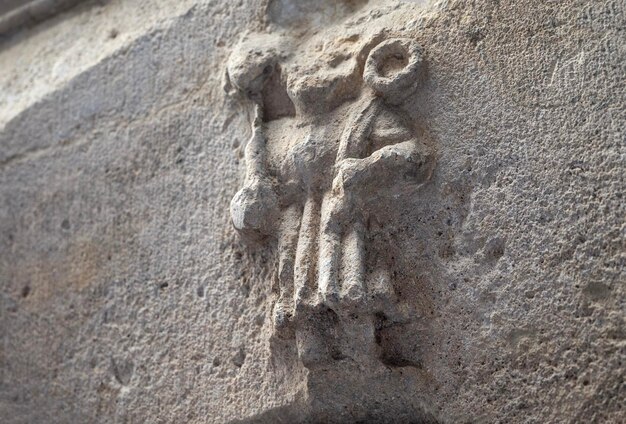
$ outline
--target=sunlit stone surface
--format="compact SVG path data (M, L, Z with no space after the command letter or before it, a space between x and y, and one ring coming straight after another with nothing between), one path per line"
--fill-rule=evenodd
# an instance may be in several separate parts
M234 423L239 422L620 423L624 416L624 249L624 6L619 2L467 1L140 1L85 3L35 26L15 32L0 45L0 422L12 423Z

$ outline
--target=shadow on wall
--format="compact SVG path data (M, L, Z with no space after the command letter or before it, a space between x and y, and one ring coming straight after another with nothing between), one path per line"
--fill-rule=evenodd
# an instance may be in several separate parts
M102 4L109 0L99 0L95 1L91 0L8 0L0 3L0 44L18 31L29 28L53 17L72 8L80 3L84 3L88 7L97 4Z
M268 4L267 15L270 22L284 28L295 28L327 26L330 23L337 22L346 16L354 13L368 3L368 0L322 0L313 2L305 0L271 0Z

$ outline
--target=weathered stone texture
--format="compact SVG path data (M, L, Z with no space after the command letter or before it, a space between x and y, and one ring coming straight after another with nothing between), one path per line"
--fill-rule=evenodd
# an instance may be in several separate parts
M101 58L93 54L78 74L43 85L33 81L34 95L19 74L54 63L56 52L46 54L45 30L34 36L42 54L20 63L19 43L0 49L0 63L21 85L26 101L0 99L0 105L19 109L0 113L0 417L7 423L126 422L395 422L620 423L624 418L625 334L624 134L626 93L625 6L620 1L448 1L425 5L412 2L329 2L246 1L198 1L187 9L173 5L170 20L156 19ZM379 230L377 241L396 262L395 282L413 317L407 324L384 327L379 344L414 363L391 363L366 370L342 357L334 364L313 370L304 368L291 341L272 337L273 284L278 263L273 243L246 242L233 227L228 205L244 180L244 147L250 136L251 108L241 97L224 91L224 70L244 31L307 36L307 24L318 29L318 37L351 27L358 28L388 27L395 35L412 37L423 49L427 75L410 105L411 117L425 127L436 149L436 166L428 183L388 208L390 231ZM0 98L10 92L11 79L0 79ZM108 32L115 23L105 20L96 26Z

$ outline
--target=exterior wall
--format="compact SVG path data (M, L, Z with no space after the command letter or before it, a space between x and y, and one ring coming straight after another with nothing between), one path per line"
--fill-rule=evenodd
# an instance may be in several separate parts
M70 8L80 2L79 0L6 0L0 4L0 37L7 37L13 32L35 24L49 18Z
M394 31L411 34L423 48L428 75L411 108L412 117L426 127L436 149L436 166L429 183L394 207L389 248L397 252L405 298L417 313L411 324L398 330L398 350L414 349L420 367L388 367L373 374L342 362L317 371L303 366L291 341L277 346L271 333L277 261L275 245L242 239L233 226L228 206L244 179L244 147L251 134L251 107L240 96L224 91L227 61L245 31L294 32L304 17L327 32L352 15L328 15L332 2L292 8L287 3L246 0L195 2L133 2L78 9L56 18L54 24L35 28L0 46L0 93L0 176L0 415L10 423L61 422L187 422L408 421L418 418L438 422L621 422L624 395L624 333L623 134L625 10L621 2L449 1L427 5L406 2L397 10L377 1L356 12ZM63 33L88 37L90 25L101 30L104 40L94 44L68 43L65 58L57 50ZM59 63L66 65L55 79L46 72ZM377 398L377 393L394 395L403 392L401 400ZM134 11L147 18L133 28Z

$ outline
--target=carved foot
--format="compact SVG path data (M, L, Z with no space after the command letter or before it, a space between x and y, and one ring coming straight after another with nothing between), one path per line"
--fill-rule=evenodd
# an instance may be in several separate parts
M338 315L332 309L319 305L313 310L309 309L306 315L299 315L303 318L299 323L296 333L296 342L300 359L305 367L311 369L327 366L334 362L345 358L339 343L340 323Z

